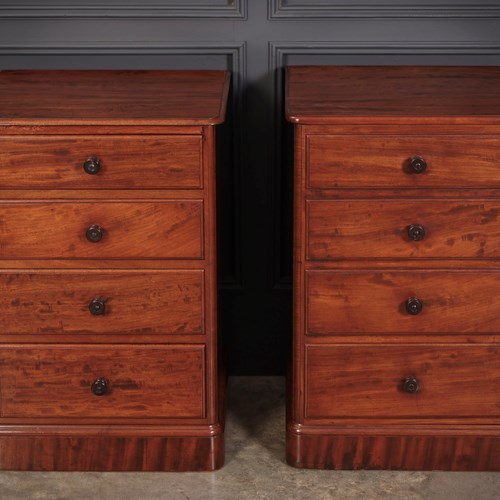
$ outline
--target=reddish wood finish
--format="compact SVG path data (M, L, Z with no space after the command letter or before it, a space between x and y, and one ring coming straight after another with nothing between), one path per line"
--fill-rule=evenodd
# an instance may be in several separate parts
M468 186L475 187L500 188L500 173L498 166L500 159L500 140L498 136L464 135L445 135L436 140L432 130L427 130L428 135L382 135L378 136L348 135L307 135L306 144L307 158L308 186L312 188L354 188L358 187L375 188L415 188L436 187L451 188ZM417 155L425 159L428 168L422 173L412 173L409 160Z
M500 68L414 67L297 67L287 70L287 116L295 125L295 211L294 338L290 394L288 406L287 461L297 467L344 469L467 470L500 470L500 446L498 320L499 201ZM410 159L417 155L424 157L427 167L423 173L411 172ZM423 225L425 237L414 242L409 231L411 225ZM409 298L423 307L415 316L407 311ZM410 394L413 377L420 389Z
M420 333L466 333L473 334L490 333L495 334L500 331L500 296L498 292L500 285L500 274L498 270L468 271L440 270L424 271L418 270L396 271L325 271L311 270L306 273L306 301L307 334L315 335L371 333L392 334L401 333L410 335ZM424 307L418 315L409 314L406 308L407 300L412 297L418 298Z
M0 301L3 321L8 327L4 333L10 335L37 334L41 341L54 341L63 335L76 335L81 341L89 334L105 335L110 334L150 334L157 335L202 334L204 330L203 314L204 278L202 270L158 271L112 271L104 270L92 271L78 272L12 272L0 274L0 281L3 292ZM103 299L105 306L104 315L92 315L89 309L90 302L96 298Z
M165 418L177 417L190 418L201 418L205 417L204 404L204 347L198 345L169 347L150 346L146 347L115 346L111 347L79 345L67 346L15 346L3 345L0 366L0 377L3 382L0 406L1 418L17 418L43 417L48 420L59 417L70 420L76 418L87 419L90 423L96 419L108 418L112 420L120 417ZM99 378L109 379L109 391L101 396L96 396L91 391L92 383Z
M220 71L0 71L0 281L2 288L3 327L0 332L0 469L19 470L160 471L214 470L224 462L224 384L217 333L215 146L215 124L224 120L230 74ZM95 244L87 240L86 230L95 223L103 228L103 238ZM99 172L92 176L84 170L84 161L91 156L100 158ZM90 389L98 378L107 380L107 394L97 396ZM96 298L105 315L90 314L89 305Z
M309 200L306 207L308 218L308 258L317 260L361 258L371 259L378 258L438 258L442 259L457 258L500 258L500 200L473 200L447 201L423 199L383 200L364 200L319 201ZM424 226L425 236L421 241L412 241L407 233L411 224L418 224Z
M74 258L203 258L203 202L195 200L183 201L142 202L75 202L35 202L31 203L11 202L0 203L0 225L3 230L0 236L0 259L22 258L31 259L36 258L49 259L56 256L63 259ZM86 236L87 229L94 224L98 225L105 231L101 242L89 242Z
M481 418L500 417L500 353L497 346L413 346L407 345L341 346L315 345L306 347L306 400L305 417L308 424L317 419L326 420L333 418L400 418L417 416L421 419L432 417L451 418L458 416L462 418L473 417ZM418 392L410 394L404 391L403 382L408 377L414 377L420 385Z
M224 435L220 433L214 436L130 436L130 429L124 429L119 436L109 435L109 428L98 428L90 435L79 436L73 431L64 435L52 435L48 432L22 432L4 437L0 435L0 468L4 470L56 471L149 471L205 471L221 468L224 462Z
M213 125L224 121L229 83L229 73L222 71L195 70L135 71L65 71L62 77L60 71L23 70L19 71L0 71L0 125L97 125Z
M94 135L65 137L55 136L0 136L0 184L3 188L60 189L79 189L178 188L202 188L201 154L202 150L202 139L200 135L127 135L105 136ZM90 175L82 168L88 157L97 157L100 161L100 171L96 174Z
M493 67L379 66L364 67L346 66L298 66L287 68L286 115L291 122L303 124L359 123L382 123L424 124L444 122L500 124L500 90L498 83L500 76L500 67Z
M323 435L313 435L299 434L290 431L286 434L290 450L287 454L287 460L289 464L299 468L330 469L372 469L407 470L483 471L498 471L500 459L500 436L488 434L488 430L483 430L483 436L468 435L465 428L452 429L455 435L440 434L436 431L431 435L425 435L422 429L414 427L395 433L393 429L386 429L379 435L362 435L362 429L352 428L347 435L340 434L338 428L326 427ZM294 450L301 450L300 456Z

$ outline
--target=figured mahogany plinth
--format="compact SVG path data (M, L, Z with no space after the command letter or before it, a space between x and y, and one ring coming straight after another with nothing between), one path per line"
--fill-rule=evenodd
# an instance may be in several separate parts
M145 427L143 435L134 435L134 428L117 428L111 435L108 428L69 428L58 432L43 428L33 429L19 428L16 432L6 433L0 426L0 469L5 470L58 471L119 471L123 472L142 471L152 472L157 471L211 471L222 467L224 460L224 434L219 430L213 435L191 435L201 431L187 428L177 430L170 428L149 430Z
M297 468L316 469L355 470L361 469L376 470L422 470L465 471L498 471L500 463L500 434L492 428L477 429L479 435L469 434L466 427L449 428L436 431L409 425L406 429L383 429L366 427L362 428L340 428L327 427L310 434L306 434L290 424L287 433L287 463Z

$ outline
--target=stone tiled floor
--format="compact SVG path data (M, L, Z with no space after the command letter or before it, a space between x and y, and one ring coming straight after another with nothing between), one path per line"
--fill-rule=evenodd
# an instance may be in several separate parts
M492 500L500 499L500 473L473 473L348 471L342 472L293 469L284 463L284 429L284 379L279 377L235 377L230 380L228 420L226 430L226 465L220 470L213 473L36 473L0 472L0 500L28 499L33 500L57 499L78 500L153 500L157 499L190 500L251 500L293 500L353 499Z

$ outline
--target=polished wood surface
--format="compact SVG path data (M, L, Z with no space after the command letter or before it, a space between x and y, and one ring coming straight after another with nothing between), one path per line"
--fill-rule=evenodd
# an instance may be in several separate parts
M224 120L230 75L222 71L0 71L0 281L3 291L0 303L4 311L0 340L0 468L9 470L114 471L187 471L214 470L224 463L224 374L217 329L216 224L216 124Z
M82 71L30 70L0 71L0 125L117 125L122 124L145 125L211 125L221 123L225 116L229 79L229 72L213 70L111 71L87 70Z
M305 418L310 424L315 419L344 418L405 418L417 416L421 419L432 417L449 418L483 418L488 424L488 417L500 417L500 394L497 388L500 381L500 353L498 347L492 346L414 346L410 345L342 346L315 345L306 347L306 401ZM403 382L408 377L414 377L419 383L419 391L413 394L404 392Z
M40 272L0 272L0 281L3 292L0 301L2 316L5 325L3 335L19 336L29 334L36 334L40 341L56 341L58 337L74 335L82 341L90 334L105 336L110 334L131 335L198 335L204 332L203 310L204 274L203 270L123 271L95 270L59 272L51 270ZM96 297L104 301L104 315L92 315L88 306Z
M496 199L463 199L456 201L429 200L423 196L419 199L408 199L388 200L367 198L356 200L308 200L306 205L308 229L308 241L307 258L315 260L364 258L366 259L387 258L437 258L441 259L458 258L480 259L500 257L500 201ZM417 224L423 226L426 235L419 241L413 241L408 234L409 227Z
M10 383L2 384L0 411L3 418L45 417L46 421L60 417L70 420L76 418L92 423L95 419L129 417L156 418L183 417L204 418L204 346L173 346L125 347L116 345L112 347L83 345L61 346L37 346L3 345L0 369L0 378ZM109 380L109 388L106 394L98 396L91 392L92 383L100 377Z
M498 85L500 67L406 66L296 66L287 68L286 115L289 121L302 124L323 123L359 122L404 123L429 123L446 122L469 123L491 122L500 123L500 89Z
M19 202L0 202L0 224L3 230L0 236L0 259L24 258L29 259L49 259L57 256L62 259L75 258L181 258L190 259L203 258L203 202L195 200L154 202L150 201L132 202L38 202L25 203ZM88 228L95 224L100 226L104 233L101 241L96 243L88 241L86 234Z
M416 67L336 67L291 67L287 73L287 118L295 124L294 305L294 335L287 420L287 462L295 467L334 469L373 469L487 471L500 470L500 402L497 388L500 377L498 304L500 247L499 200L500 68Z
M416 471L436 470L469 472L474 471L497 471L500 458L500 435L490 434L488 429L484 429L482 437L468 434L465 428L451 428L453 435L443 430L430 435L425 434L423 429L412 427L395 432L394 429L385 429L377 435L363 435L360 428L351 428L349 434L342 435L336 427L327 427L322 435L287 432L287 438L291 448L286 457L289 464L299 468L330 469L365 469L378 470L382 469ZM299 456L294 452L298 449L302 450Z
M109 426L79 436L74 429L63 434L52 435L49 430L42 433L25 431L3 437L0 430L0 468L4 470L56 471L97 471L101 472L114 471L130 472L137 471L146 472L163 471L204 471L218 469L223 465L224 449L224 434L193 436L194 431L190 429L190 435L182 436L163 435L141 436L130 436L130 429L124 428L121 435L110 435Z
M373 333L390 334L446 333L450 334L465 333L473 335L486 333L497 334L500 330L500 298L498 291L500 284L500 272L488 270L477 271L471 270L411 270L402 271L363 271L357 270L341 271L311 270L306 273L306 308L307 326L306 333L310 335L361 334ZM405 307L410 297L417 297L422 302L422 311L415 315L410 314Z
M473 187L500 188L500 173L498 166L500 159L500 140L498 136L478 135L441 135L437 141L435 136L441 129L430 125L425 131L426 135L413 134L407 135L328 135L310 134L306 136L308 184L310 188L355 188L359 187L374 188L419 188L434 187L453 188L466 186ZM427 167L423 173L412 173L410 161L414 156L420 156L426 161Z
M0 136L0 185L4 188L57 189L86 189L175 188L202 188L202 139L200 135L164 135L64 136L38 136ZM99 171L95 174L88 174L84 169L84 162L92 156L99 160Z

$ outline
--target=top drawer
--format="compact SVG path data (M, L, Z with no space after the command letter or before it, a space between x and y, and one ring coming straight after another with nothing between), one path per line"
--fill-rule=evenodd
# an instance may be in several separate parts
M166 135L130 136L31 136L27 137L11 136L0 137L0 187L7 188L98 189L151 188L202 188L202 135Z
M308 135L306 140L307 176L307 184L309 188L357 188L362 187L399 188L416 188L423 187L448 188L468 186L475 187L500 188L500 137L467 135L461 136L397 136L349 135ZM426 162L423 168L414 161L412 167L412 158L421 157Z

